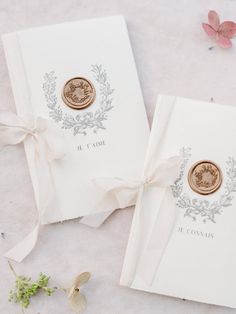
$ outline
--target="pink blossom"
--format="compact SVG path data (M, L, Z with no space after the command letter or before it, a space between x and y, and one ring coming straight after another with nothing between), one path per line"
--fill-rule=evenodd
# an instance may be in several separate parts
M214 11L209 11L208 15L208 19L209 23L210 24L202 23L203 30L204 29L208 36L214 40L220 47L224 48L228 48L232 47L232 43L231 39L236 33L236 23L235 23L231 21L225 21L222 23L220 23L219 15Z

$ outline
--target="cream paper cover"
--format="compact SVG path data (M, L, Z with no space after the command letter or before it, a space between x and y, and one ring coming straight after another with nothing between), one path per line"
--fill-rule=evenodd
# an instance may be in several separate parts
M0 129L2 144L13 144L24 142L25 151L34 190L37 205L40 216L40 224L46 224L89 215L93 213L92 218L82 222L97 227L109 216L111 212L120 207L126 207L134 204L137 192L119 203L113 195L109 195L95 182L97 178L107 177L112 178L120 177L126 180L140 180L140 170L143 162L149 134L149 128L125 21L122 15L100 19L88 20L29 29L9 34L3 36L3 43L16 105L17 115L13 120L18 120L18 131L24 133L23 138L5 143L7 137L11 138L14 134L15 124L4 115ZM45 163L47 170L47 176L52 183L53 191L49 189L47 194L46 185L38 178L45 172L36 166L35 151L41 150L43 146L33 145L37 136L38 141L42 139L42 132L37 132L37 122L39 118L48 123L53 124L58 134L54 136L63 142L62 146L63 154L60 159ZM96 98L93 104L82 110L70 109L63 101L61 95L65 82L74 77L84 77L92 82L96 91ZM54 205L46 209L41 206L46 202L39 202L40 197L46 199L48 194L55 199ZM17 252L15 257L13 253L7 256L20 261L27 254ZM51 137L53 133L47 132L43 136ZM33 236L33 243L37 237Z
M141 199L136 206L121 277L121 284L136 289L197 301L236 308L236 248L234 242L236 235L235 223L236 219L235 203L236 189L236 146L235 142L236 128L236 107L226 106L177 97L160 95L158 99L144 167L144 172L153 162L179 153L181 160L179 172L171 187L172 195L163 202L163 194L159 186L150 186L138 194ZM221 187L213 194L201 195L193 191L189 186L187 177L191 166L200 160L212 160L221 168L223 180ZM175 201L175 210L171 210L173 197Z

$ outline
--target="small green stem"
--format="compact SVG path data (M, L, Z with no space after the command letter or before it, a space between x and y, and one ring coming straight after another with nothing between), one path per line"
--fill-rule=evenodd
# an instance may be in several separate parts
M19 277L18 276L13 267L9 260L8 259L8 264L11 270L15 277Z
M61 287L54 287L57 289L62 291L66 293L68 292L68 289Z

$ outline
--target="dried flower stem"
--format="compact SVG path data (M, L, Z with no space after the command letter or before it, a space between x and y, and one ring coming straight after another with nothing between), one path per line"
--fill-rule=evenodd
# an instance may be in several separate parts
M18 276L13 267L11 263L10 262L9 260L8 263L8 264L11 270L15 277L19 277Z

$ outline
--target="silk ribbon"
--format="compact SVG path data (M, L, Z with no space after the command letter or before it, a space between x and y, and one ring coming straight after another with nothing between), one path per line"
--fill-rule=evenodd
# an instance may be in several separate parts
M174 201L172 194L169 187L174 181L178 175L180 159L177 155L172 157L164 160L159 160L156 164L157 166L151 171L150 175L142 180L138 181L119 178L114 177L114 178L105 177L97 178L93 180L94 184L104 191L104 196L102 202L109 198L113 198L116 202L116 208L122 208L127 207L127 204L132 204L136 203L140 187L144 188L152 186L157 186L161 188L166 188L166 194L169 199ZM107 217L109 217L115 210L108 210L102 212L97 209L89 215L84 217L79 221L82 223L93 227L97 227L101 225Z
M36 225L30 233L18 244L5 254L5 257L20 262L33 250L37 241L42 217L48 211L59 210L56 200L54 186L51 174L50 164L57 159L61 158L64 154L63 147L63 142L61 136L52 125L52 122L41 117L38 117L34 119L31 117L21 118L15 114L7 112L0 112L0 150L9 145L15 145L24 142L25 146L33 158L38 183L36 187L36 200L38 212L38 217Z
M176 223L176 216L178 211L176 207L174 198L172 194L171 187L179 175L181 161L181 157L174 157L166 159L160 163L160 158L171 156L176 154L176 149L174 148L168 152L165 143L166 133L172 118L172 114L175 107L176 98L171 96L159 96L152 125L152 129L149 140L143 171L143 177L150 177L150 174L157 173L154 169L159 170L159 178L163 179L153 186L148 186L142 185L139 190L132 224L121 276L120 284L131 287L137 281L143 281L144 286L148 285L151 286L156 276L170 240Z
M149 169L149 176L139 181L131 181L120 178L98 178L94 180L96 185L97 185L105 191L104 200L108 197L112 197L117 200L117 208L123 208L128 204L136 201L136 208L138 208L144 212L143 198L145 197L145 193L149 188L154 187L155 191L158 195L160 200L159 204L156 204L157 210L157 214L154 221L153 227L151 228L149 240L145 247L143 252L137 262L137 268L132 269L132 272L139 272L144 281L150 285L152 283L162 258L175 224L176 214L176 209L175 200L172 193L171 186L178 176L181 159L179 156L175 156L162 160L156 161L156 167ZM81 222L91 226L96 227L102 223L113 211L101 212L97 212L81 219Z

